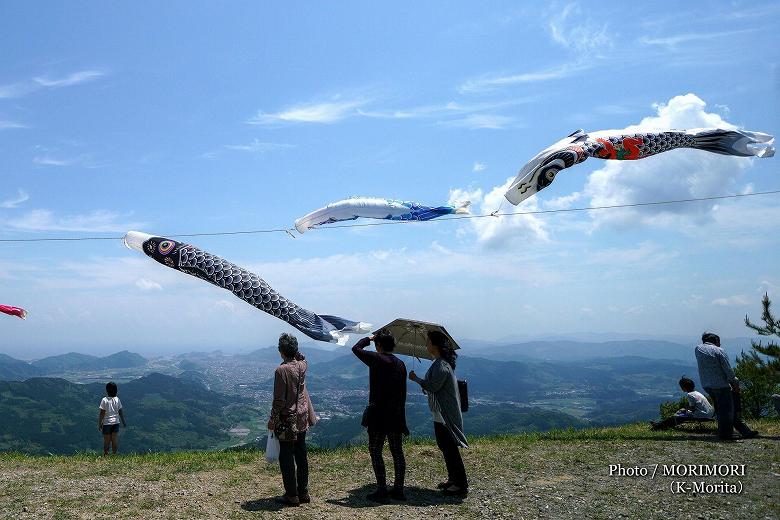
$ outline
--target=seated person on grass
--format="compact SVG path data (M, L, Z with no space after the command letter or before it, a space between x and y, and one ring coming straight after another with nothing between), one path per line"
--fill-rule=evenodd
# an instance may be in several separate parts
M714 418L714 409L705 396L699 392L695 390L695 385L693 381L686 377L682 377L679 382L681 389L687 393L688 407L679 410L672 416L660 422L651 421L652 429L659 430L671 428L685 422L695 421L710 420Z

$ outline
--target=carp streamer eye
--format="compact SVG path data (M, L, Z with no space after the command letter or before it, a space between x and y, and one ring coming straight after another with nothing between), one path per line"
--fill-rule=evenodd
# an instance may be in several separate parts
M172 251L175 247L175 242L168 240L164 240L159 244L158 249L159 253L163 255L166 255Z

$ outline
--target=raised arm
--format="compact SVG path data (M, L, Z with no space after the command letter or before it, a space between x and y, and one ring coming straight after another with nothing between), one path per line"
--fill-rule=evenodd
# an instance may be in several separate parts
M352 352L365 364L371 367L375 362L377 354L369 351L364 351L365 347L369 346L371 340L368 336L359 340L352 348Z

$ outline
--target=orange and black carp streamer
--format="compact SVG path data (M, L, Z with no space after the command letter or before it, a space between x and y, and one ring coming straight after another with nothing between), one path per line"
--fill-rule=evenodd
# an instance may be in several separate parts
M772 157L774 153L774 137L765 133L728 129L710 128L708 129L674 130L650 133L619 134L614 131L603 131L587 133L580 129L539 153L522 168L505 194L505 198L513 205L517 205L550 185L561 170L583 162L589 157L614 160L637 160L678 148L692 148L720 154L744 157Z

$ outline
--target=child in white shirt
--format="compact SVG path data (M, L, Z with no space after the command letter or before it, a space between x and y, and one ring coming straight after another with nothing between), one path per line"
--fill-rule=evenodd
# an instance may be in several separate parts
M106 392L107 396L102 399L99 406L100 410L99 417L98 426L103 435L103 451L104 455L108 455L109 446L111 446L113 454L116 454L118 449L118 434L120 421L123 426L126 427L125 419L121 402L117 396L117 385L113 382L109 382L106 386Z
M654 430L668 429L682 423L695 420L711 420L715 417L714 408L703 394L695 390L695 383L690 378L682 377L679 382L680 388L686 392L686 396L689 406L678 410L674 415L660 422L651 421L651 425Z

